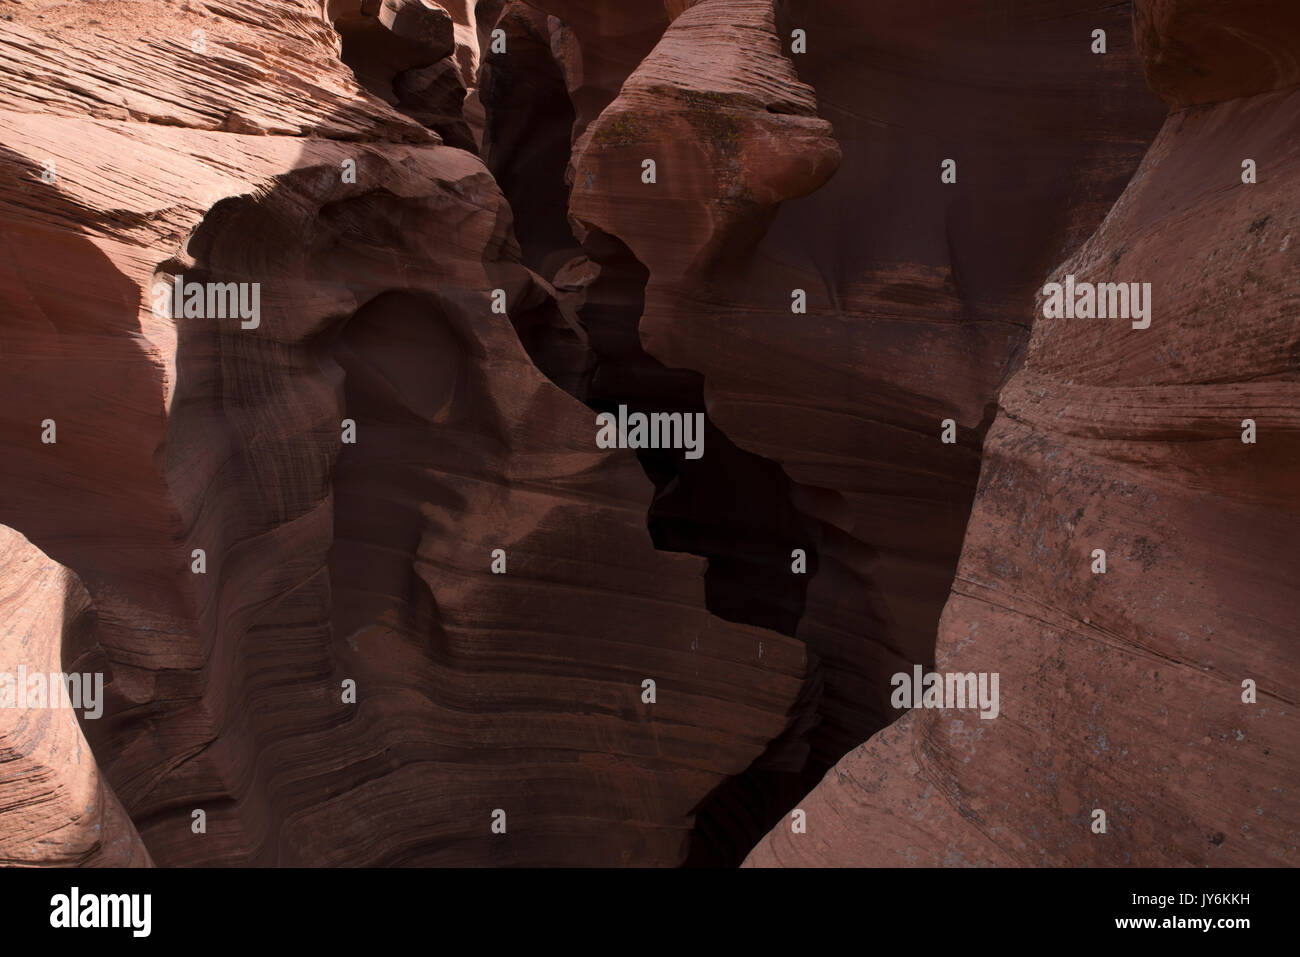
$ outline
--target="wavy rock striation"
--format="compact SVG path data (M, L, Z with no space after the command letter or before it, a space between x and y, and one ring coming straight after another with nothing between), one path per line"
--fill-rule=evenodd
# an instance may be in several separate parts
M665 366L701 373L710 421L738 447L783 469L790 505L803 515L804 549L816 555L816 571L801 594L795 630L821 664L807 775L815 780L839 757L897 716L889 704L890 675L932 660L935 628L955 570L996 390L1023 348L1027 325L1014 315L1055 259L1081 242L1122 188L1159 123L1160 105L1144 91L1123 12L1095 3L1024 4L992 11L937 2L886 9L825 3L704 0L682 13L574 147L570 212L577 232L592 229L620 240L649 272L639 336L646 352ZM763 805L767 825L792 805L802 781L780 788L741 786L747 805ZM740 856L756 836L751 813L733 805L719 842ZM790 543L755 541L762 558L790 573ZM1107 28L1112 46L1104 58L1088 50L1093 27ZM956 184L939 180L944 158L957 159ZM941 442L944 419L955 421L957 445ZM642 177L646 159L656 162L654 184Z
M651 488L632 454L597 450L593 414L538 373L491 297L497 287L514 303L545 311L550 288L520 264L508 207L483 163L359 89L315 3L209 4L201 15L161 2L106 8L86 37L139 32L154 56L102 77L95 57L68 57L74 4L27 5L0 33L2 68L23 80L0 121L6 147L0 184L1 294L14 308L3 329L3 519L82 579L96 618L87 652L107 675L105 717L84 727L106 782L102 806L119 798L153 860L163 864L676 863L685 855L693 807L727 776L741 771L787 724L807 671L800 642L708 614L699 559L656 552L644 521ZM260 284L258 321L155 315L155 285L186 282ZM86 855L85 835L66 833L23 858L43 864ZM238 63L258 65L264 76L222 86ZM76 767L55 768L69 794L85 791ZM124 106L147 88L153 118ZM51 833L56 808L22 827ZM45 418L57 421L57 442L40 441ZM503 549L506 574L492 574L493 549ZM51 657L55 633L45 628L39 655ZM506 833L492 831L496 810L505 811ZM190 46L202 27L207 55Z
M10 94L0 111L0 523L0 667L102 672L104 717L78 722L67 710L0 713L0 858L18 864L721 864L748 863L1206 864L1277 861L1294 852L1296 534L1300 353L1292 253L1297 165L1296 16L1281 2L1042 0L849 5L835 0L240 0L0 1L0 63ZM1000 674L1000 716L923 709L895 721L890 676L928 666ZM622 406L703 416L705 454L598 449L594 414ZM1040 288L1068 274L1081 282L1150 282L1152 321L1044 318ZM254 312L211 317L162 307L181 282L256 293ZM774 825L798 804L808 831Z
M1000 672L1001 714L993 721L963 710L916 710L843 759L804 802L807 834L780 825L749 855L748 865L1038 864L1184 866L1280 864L1294 858L1300 818L1288 793L1297 773L1296 536L1300 529L1300 329L1293 249L1300 209L1300 112L1291 74L1278 67L1265 82L1256 51L1219 46L1203 57L1189 39L1180 68L1147 59L1152 86L1175 105L1200 100L1208 89L1237 94L1217 104L1172 112L1124 193L1091 238L1050 272L1049 280L1151 283L1149 329L1127 319L1046 318L1040 295L1025 361L1001 392L957 574L938 629L937 666L942 672ZM1143 2L1136 7L1139 41L1149 45L1151 26L1237 33L1236 13L1249 10L1287 24L1289 5ZM1258 183L1243 182L1245 159L1258 163ZM1098 548L1106 552L1105 574L1096 573ZM1275 34L1271 49L1291 51Z
M82 665L95 666L93 658L82 657L82 650L93 644L94 623L88 595L75 576L39 551L19 533L0 525L0 682L0 822L0 864L7 866L41 865L122 867L148 865L151 860L133 824L100 773L71 705L87 705L91 722L101 717L93 679L86 683L92 698L82 699ZM78 674L67 698L60 697L49 675Z

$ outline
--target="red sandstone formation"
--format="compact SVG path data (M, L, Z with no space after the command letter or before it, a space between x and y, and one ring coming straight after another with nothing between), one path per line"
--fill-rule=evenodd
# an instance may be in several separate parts
M573 134L575 138L599 115L619 93L620 87L657 44L670 22L693 0L649 0L639 3L629 3L624 0L535 0L526 3L510 0L507 6L530 7L548 14L548 28L556 61L563 73L576 116Z
M83 662L93 668L95 663L78 657L76 650L92 642L93 617L87 592L68 570L53 562L17 532L0 525L0 677L0 740L0 823L0 866L47 864L94 866L129 866L149 863L149 854L112 790L105 784L72 710L52 698L47 675L80 671ZM32 700L50 708L27 708L28 681L36 676Z
M59 0L0 0L0 302L0 524L0 669L103 671L106 713L77 727L68 709L0 713L0 861L24 864L721 864L749 858L749 864L1238 863L1277 861L1294 850L1295 700L1297 341L1294 270L1297 19L1278 2L1048 0L863 4L832 0L139 0L95 7ZM927 709L895 721L890 676L930 667L1001 673L1000 717ZM705 415L705 457L596 448L595 412L621 406ZM1152 283L1154 321L1043 319L1037 290L1063 276ZM260 284L257 321L158 315L154 301L176 281ZM1107 574L1091 574L1092 549L1106 549ZM1258 703L1241 703L1242 679L1258 682Z
M323 17L336 28L342 41L340 55L367 90L441 135L445 143L473 151L477 140L463 111L468 89L478 70L478 40L473 11L465 2L442 4L429 0L325 0Z
M1171 114L1129 186L1092 238L1052 270L1048 278L1151 283L1152 317L1146 330L1125 319L1049 319L1027 299L1020 314L1034 323L1025 362L1001 392L956 578L941 621L936 656L939 670L1001 672L1001 717L982 721L973 712L924 710L909 715L842 760L805 801L807 834L779 824L749 857L750 864L1278 865L1293 860L1300 818L1291 791L1300 768L1295 711L1300 512L1300 303L1292 248L1300 219L1300 94L1294 89L1296 44L1288 5L1188 3L1139 2L1136 18L1153 87L1176 107L1212 96L1223 101ZM1218 43L1216 35L1250 36L1235 17L1249 17L1271 39L1257 46ZM1094 548L1107 552L1106 574L1093 574ZM1258 164L1258 183L1242 182L1247 158ZM1095 810L1107 814L1107 832L1094 833ZM1253 445L1242 442L1247 418L1258 429ZM1257 701L1243 701L1246 679L1257 684ZM1157 33L1166 54L1152 55Z
M818 556L797 633L822 661L825 681L811 744L821 771L897 715L888 704L890 674L931 660L936 625L950 586L978 473L980 443L997 390L1022 348L1028 322L1021 309L1053 262L1087 235L1122 188L1159 122L1160 104L1144 90L1126 13L1096 2L1059 3L1051 18L1037 4L868 6L810 2L785 4L774 19L770 3L706 0L682 14L575 148L571 212L576 230L593 227L619 238L650 271L639 335L647 351L668 366L701 371L711 419L736 445L779 464L794 483L791 502L814 523L803 545ZM1088 49L1093 27L1107 29L1111 51L1103 58ZM952 418L960 429L957 447L941 444L942 420ZM939 182L943 159L957 158L957 183ZM789 53L795 28L805 29L808 53ZM642 159L656 159L657 183L641 182ZM806 292L807 314L792 313L792 291Z
M1174 108L1216 102L1300 85L1300 5L1270 0L1146 0L1135 5L1136 41L1151 88Z
M154 861L165 864L674 863L684 856L694 806L728 775L739 772L784 728L805 674L798 641L713 617L705 610L700 560L655 552L643 520L651 490L632 454L596 450L592 413L541 377L490 300L493 287L526 304L546 292L518 263L509 210L482 163L360 91L337 56L336 38L307 2L218 6L197 22L165 3L103 15L99 30L140 33L154 57L102 76L66 52L72 12L59 4L25 5L0 34L0 59L18 94L0 118L5 147L0 212L4 241L3 519L83 580L98 618L88 653L110 674L104 718L83 723L104 779L135 821ZM170 320L152 314L153 283L182 274L190 281L261 282L262 314L255 330L217 319ZM90 854L82 829L20 857L31 864ZM258 64L264 76L240 89L220 85L232 62ZM70 794L85 788L87 757L56 769ZM51 627L31 653L44 661L58 651ZM491 574L493 548L505 549L508 574ZM203 28L210 55L192 52L191 30ZM341 444L343 419L356 421L356 445ZM40 442L45 418L57 421L57 443ZM357 705L341 702L343 680L356 681ZM490 831L495 809L507 811L507 834ZM206 550L206 574L193 574L192 549ZM52 834L51 822L24 818L23 829ZM206 834L192 833L193 810L206 810ZM657 681L657 702L642 703L644 679ZM282 91L310 86L317 94L287 102ZM199 80L179 87L165 79L182 72Z

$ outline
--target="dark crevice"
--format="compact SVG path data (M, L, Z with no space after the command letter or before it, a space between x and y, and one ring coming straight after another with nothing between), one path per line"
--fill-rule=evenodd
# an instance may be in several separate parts
M477 153L475 139L462 111L467 91L462 64L457 60L452 22L445 12L437 11L435 25L397 25L410 35L401 35L388 27L363 4L355 10L344 4L347 9L336 14L332 24L341 37L340 59L351 69L362 87L400 112L439 134L446 145Z
M498 25L507 31L509 56L486 56L480 87L486 113L485 160L511 206L523 263L554 283L560 301L512 308L511 318L531 359L550 380L598 412L678 412L704 414L704 455L688 460L683 450L638 450L638 459L655 490L647 511L647 526L656 549L705 557L706 608L718 617L795 637L805 610L809 583L819 571L823 541L836 540L834 582L856 573L865 556L842 545L844 535L793 504L818 498L816 491L797 487L778 463L739 448L709 419L704 399L704 375L693 370L668 368L644 351L638 335L649 271L620 239L589 226L580 246L569 225L566 175L574 111L563 78L537 20L518 10L502 15ZM698 805L686 866L733 866L812 789L843 751L841 738L856 746L873 728L820 728L821 744L809 739L822 722L823 674L816 653L808 649L808 676L787 728L745 771L726 780ZM806 574L792 572L792 550L806 552ZM557 316L577 317L577 332ZM870 589L855 576L852 585Z
M808 583L817 572L822 523L795 508L792 484L779 464L740 449L708 418L703 395L704 377L696 371L666 368L642 349L638 331L649 272L621 240L592 228L579 246L568 223L568 191L565 183L575 111L540 24L521 13L503 16L498 25L507 31L510 56L486 56L480 89L486 113L485 159L512 208L523 263L554 282L570 314L579 316L583 341L554 318L555 306L511 311L525 349L544 375L597 411L704 413L704 456L691 461L682 450L639 450L637 458L656 489L646 515L655 548L705 557L706 608L718 617L794 636L804 611ZM807 735L816 724L822 684L815 656L809 653L809 676L788 728L745 772L729 779L699 804L687 865L734 866L830 767L811 758ZM807 553L807 573L793 574L791 552L797 548Z
M656 489L646 520L656 548L707 557L706 592L708 611L727 620L754 625L793 636L803 612L807 581L816 572L819 523L792 507L791 482L778 464L737 447L710 421L703 398L704 376L695 371L667 368L643 350L638 332L648 271L618 238L592 230L585 244L591 259L600 266L600 276L589 289L581 315L597 365L584 400L593 410L616 413L621 404L630 411L704 413L704 454L696 460L686 458L684 450L639 450L637 456ZM808 574L791 573L791 551L802 547L808 555Z
M649 271L619 239L592 229L583 246L600 273L588 287L580 313L592 367L583 387L574 388L570 364L554 367L545 326L533 326L524 341L540 370L599 412L668 412L703 413L705 454L693 461L680 449L638 450L638 459L655 488L646 523L656 549L705 557L706 608L717 617L795 636L804 609L808 583L817 572L822 523L793 507L794 487L779 464L739 448L709 419L703 395L704 376L695 371L668 368L644 351L638 333ZM812 760L806 736L816 724L822 682L815 657L809 653L809 676L788 729L744 772L725 781L698 806L687 866L737 866L760 838L820 779L830 765ZM807 554L806 574L792 572L792 552L799 548Z
M570 135L576 117L563 76L553 57L549 40L524 13L509 9L497 25L506 32L509 54L493 54L488 47L480 73L480 96L486 115L483 158L510 204L524 264L550 280L565 263L583 252L567 222L568 197L564 182L571 149Z

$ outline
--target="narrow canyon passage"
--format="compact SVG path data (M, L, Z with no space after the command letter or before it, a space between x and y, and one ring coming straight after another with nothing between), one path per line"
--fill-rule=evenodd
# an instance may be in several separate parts
M103 715L0 713L0 857L16 865L323 866L1207 865L1283 859L1295 846L1295 539L1300 518L1295 251L1300 18L1282 2L1047 0L856 2L837 0L147 0L89 8L66 0L0 0L0 66L11 94L0 116L0 596L7 665L103 674ZM1001 677L998 715L896 701L893 679L916 670ZM1045 283L1138 283L1152 321L1062 315L1043 306ZM599 414L673 413L701 423L702 446L603 444Z

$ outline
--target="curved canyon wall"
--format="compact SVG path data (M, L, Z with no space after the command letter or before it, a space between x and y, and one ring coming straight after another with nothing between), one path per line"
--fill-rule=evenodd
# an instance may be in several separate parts
M36 864L395 865L1055 863L1243 863L1278 859L1295 845L1294 652L1298 333L1289 236L1294 226L1296 22L1275 3L924 0L904 5L812 0L208 0L141 0L94 9L62 0L0 1L0 67L12 92L0 112L0 476L2 668L103 674L103 713L0 710L0 862ZM1001 673L999 718L927 709L898 718L890 678L915 667ZM1152 324L1042 317L1042 284L1063 276L1152 283ZM622 408L700 416L705 453L599 448L595 416ZM186 315L184 283L257 290L257 315ZM1107 810L1108 833L1090 832L1092 809Z
M1051 318L1040 294L1024 363L1001 391L955 581L940 624L936 658L941 672L1000 672L1001 710L995 721L966 710L917 709L841 760L804 802L806 833L776 826L748 859L748 865L1277 865L1294 859L1300 819L1293 793L1297 770L1297 629L1300 511L1300 301L1292 243L1300 218L1300 99L1293 67L1300 42L1293 11L1285 5L1138 1L1134 19L1148 77L1173 109L1131 182L1094 235L1046 276L1049 281L1150 283L1149 318ZM1227 32L1243 43L1226 47L1212 39ZM1235 21L1239 14L1257 25L1253 35Z
M5 71L26 80L3 115L4 357L4 520L81 578L98 619L86 655L107 678L105 714L82 723L103 775L158 864L675 863L685 854L694 804L782 732L806 671L801 643L707 614L699 559L656 552L643 519L652 488L632 455L595 449L591 414L536 371L491 296L554 311L552 292L519 263L509 209L481 160L363 91L339 57L339 39L312 3L285 3L212 5L201 21L166 3L140 5L129 19L86 24L72 5L26 6L0 36ZM259 322L155 316L154 285L185 281L261 283ZM77 30L101 60L67 57L68 36ZM92 41L98 31L142 32L133 46ZM52 626L30 648L43 661L60 649ZM75 850L51 846L26 862L66 860ZM499 548L508 574L492 573Z
M95 718L102 716L102 686L95 688L93 679L81 685L86 672L76 652L93 632L94 618L87 592L73 574L50 559L14 530L0 525L0 609L5 610L0 632L0 747L0 791L5 798L0 835L0 866L129 866L149 864L150 855L110 786L106 785L78 723L71 694L65 701L48 676L69 673L76 675L75 702Z
M1054 259L1083 239L1119 194L1159 123L1160 104L1145 91L1129 32L1128 11L1097 3L1054 3L1051 18L1036 4L1002 4L997 10L944 3L897 5L701 2L683 13L575 147L571 216L578 231L593 226L624 241L650 271L639 335L648 353L667 365L701 372L710 418L738 446L778 464L791 481L791 503L806 517L803 544L816 563L795 632L820 662L818 723L808 736L810 759L800 779L746 790L745 802L781 812L841 756L898 715L889 705L889 675L932 660L936 624L952 580L997 389L1022 350L1029 323L1018 312ZM731 847L752 839L744 808L727 811ZM1113 45L1106 57L1093 56L1086 40L1094 27L1107 29ZM650 189L638 177L643 157L656 159L659 181ZM767 559L788 573L791 551L768 547ZM955 183L941 181L942 163L957 159ZM955 445L943 443L943 420L955 424ZM794 30L804 32L805 49L794 51Z

